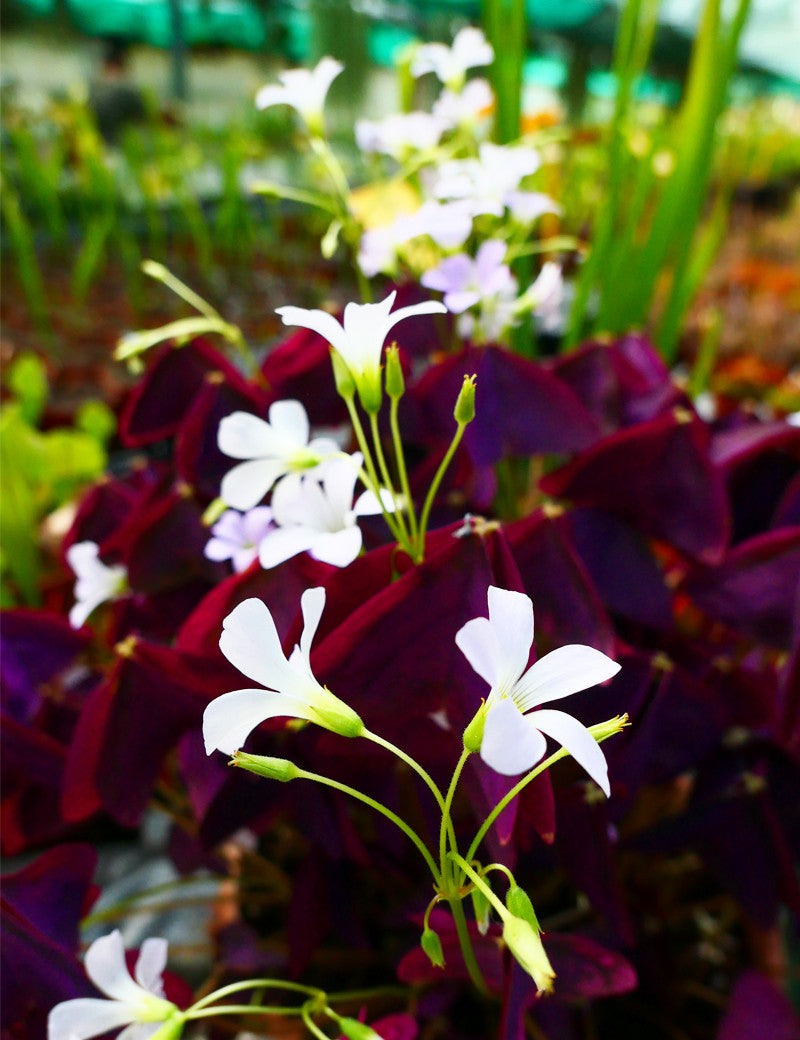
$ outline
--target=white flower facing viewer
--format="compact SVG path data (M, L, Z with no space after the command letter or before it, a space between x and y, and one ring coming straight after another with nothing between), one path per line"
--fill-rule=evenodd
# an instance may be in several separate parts
M305 121L312 133L318 135L322 133L323 110L328 91L333 81L343 70L344 66L332 57L324 56L313 70L303 69L288 70L279 74L280 84L266 85L259 90L255 98L256 107L262 109L278 104L286 104L295 109Z
M48 1040L87 1040L121 1026L127 1027L118 1035L118 1040L145 1040L157 1034L165 1039L179 1036L184 1017L173 1003L165 999L161 977L167 960L167 941L160 938L149 938L142 943L133 978L128 971L121 934L117 930L94 941L85 954L85 970L90 980L108 998L76 998L59 1003L50 1011L48 1019Z
M581 723L564 712L538 706L588 688L609 679L619 671L620 666L598 650L585 645L569 645L556 649L528 667L529 654L533 641L533 610L531 600L523 594L490 586L488 592L489 618L481 617L467 622L456 635L456 643L473 668L490 685L490 693L481 711L485 713L480 755L489 766L501 774L511 776L531 770L544 756L548 736L560 743L589 774L608 797L610 791L605 758L595 739Z
M357 452L349 459L334 459L327 464L321 482L297 475L285 478L275 489L272 499L272 512L276 526L261 539L259 556L262 567L271 568L304 551L320 561L341 567L348 566L358 555L362 546L362 534L357 522L359 516L376 515L383 509L394 511L395 506L389 491L383 491L381 503L371 491L366 491L353 503L355 484L363 457Z
M66 553L66 558L77 579L74 590L76 602L69 612L69 623L74 628L80 628L98 605L117 598L127 591L127 569L122 565L106 565L99 558L99 546L90 540L71 545Z
M461 29L454 38L450 48L441 43L422 44L418 47L411 65L411 74L416 77L432 71L440 81L453 90L459 90L463 84L467 70L472 68L491 64L494 58L494 52L481 30L475 27L468 26Z
M328 312L317 309L310 310L291 306L276 308L285 325L303 327L319 333L336 350L353 377L363 406L368 411L377 411L381 401L380 367L383 344L390 330L401 321L412 316L434 313L445 313L445 307L437 301L424 301L390 313L397 293L392 291L381 303L371 304L347 303L342 324Z
M246 511L257 505L279 479L292 472L313 470L326 459L339 451L339 445L330 437L320 437L309 440L310 429L308 417L302 404L295 400L276 401L269 407L268 422L249 413L239 411L225 417L220 423L218 434L218 445L221 452L233 458L246 460L231 469L222 479L220 495L224 502L235 509Z
M230 755L241 747L252 730L268 719L284 717L304 719L346 736L359 736L364 726L358 714L322 686L313 675L310 664L310 648L325 605L325 591L322 587L306 590L301 598L304 627L300 641L287 660L283 652L275 624L269 609L262 601L252 598L240 603L224 620L220 648L225 657L242 673L261 684L262 688L242 689L225 694L210 703L204 711L203 734L207 755L217 749Z

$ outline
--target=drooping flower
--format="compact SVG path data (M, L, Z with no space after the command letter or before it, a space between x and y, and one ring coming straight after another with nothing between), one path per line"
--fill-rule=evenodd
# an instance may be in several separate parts
M356 712L320 684L313 675L310 664L310 649L325 603L325 589L319 587L304 591L301 600L304 626L299 645L295 646L288 660L284 654L272 615L264 602L254 598L243 601L224 620L220 648L225 657L246 676L262 684L261 688L241 689L223 695L207 705L203 720L203 734L207 755L217 749L230 755L241 747L253 729L268 719L284 717L304 719L346 736L359 736L364 726Z
M465 254L459 254L445 258L437 267L424 273L421 278L421 284L427 288L435 289L444 293L444 304L451 313L460 314L486 297L515 293L516 284L509 267L505 263L506 245L503 241L491 239L482 243L474 260Z
M238 574L247 569L258 554L258 548L261 541L273 525L271 508L262 505L243 513L227 509L211 529L212 537L205 546L204 553L207 558L217 562L231 560L234 571Z
M426 301L390 312L397 293L393 291L385 300L375 304L363 304L349 303L345 306L343 325L334 316L323 310L308 310L291 306L276 309L285 325L308 328L324 337L337 352L349 370L355 382L362 404L367 411L377 411L381 401L380 367L383 344L390 330L403 319L417 315L446 312L446 308L438 301Z
M280 85L266 85L257 92L255 104L261 110L277 104L286 104L294 108L302 117L313 134L321 134L324 103L329 89L333 81L345 67L331 56L324 56L313 70L301 69L288 70L279 74Z
M381 504L371 491L366 491L353 503L354 490L359 467L364 458L356 452L351 459L334 459L326 466L321 484L314 479L298 475L285 478L275 490L272 500L273 518L276 525L260 542L259 556L262 567L271 568L301 552L308 551L315 559L340 567L346 566L358 556L362 545L362 534L357 522L359 516L378 514L382 508L393 511L395 506L390 494L384 491Z
M309 422L305 409L298 400L275 401L269 408L269 422L247 412L234 412L219 423L218 445L221 452L233 458L248 460L232 468L222 479L220 495L224 502L235 509L246 511L257 505L279 479L289 473L314 470L327 458L339 451L338 444L328 436L309 440Z
M490 685L490 693L479 713L483 724L480 736L480 756L491 768L504 775L514 775L531 770L544 755L548 736L558 741L589 774L608 796L610 792L605 758L596 741L583 725L565 712L540 708L540 705L588 688L610 678L618 672L620 666L598 650L582 644L559 647L528 667L528 661L533 639L533 610L531 600L523 594L490 586L488 592L489 618L481 617L467 622L456 635L456 643L473 668Z
M69 612L69 622L73 628L80 628L97 606L104 602L116 599L127 590L127 570L122 564L108 566L99 559L99 546L91 541L84 541L71 545L66 553L66 558L77 579L74 590L76 602Z
M184 1018L176 1006L165 998L161 977L167 960L167 941L160 938L148 938L142 943L133 978L127 967L121 933L117 930L96 940L89 947L85 956L85 969L89 978L107 999L93 998L78 998L65 1001L53 1007L48 1018L48 1040L86 1040L121 1026L127 1027L119 1034L118 1040L145 1040L158 1034L159 1040L172 1040L180 1035Z
M540 935L527 920L509 914L503 920L503 939L517 961L533 979L540 994L552 991L555 973L544 949Z
M441 43L432 43L419 45L411 65L411 74L416 77L432 71L440 81L451 89L458 90L463 84L467 70L474 67L490 65L494 58L494 52L481 30L475 27L468 26L458 31L450 48Z

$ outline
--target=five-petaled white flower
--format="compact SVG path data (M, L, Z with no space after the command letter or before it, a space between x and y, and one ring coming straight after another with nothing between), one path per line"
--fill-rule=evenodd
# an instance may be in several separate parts
M221 452L233 458L248 460L232 468L222 479L220 495L224 502L235 509L247 511L257 504L279 479L289 473L314 469L339 450L337 443L329 437L319 437L309 441L309 421L303 406L298 400L276 401L269 407L269 422L249 413L237 411L221 420L218 433L218 445Z
M260 506L243 513L227 509L211 529L212 537L206 544L203 555L216 562L230 560L235 572L240 573L247 569L258 555L258 548L262 539L273 526L272 511L268 506Z
M313 134L322 135L322 113L328 91L333 81L345 67L331 56L324 56L313 70L303 69L288 70L279 74L280 85L266 85L258 91L255 101L257 108L262 109L278 104L286 104L294 108L302 117Z
M466 71L474 67L490 65L494 58L494 52L481 30L475 27L466 26L455 35L451 48L441 43L422 44L417 49L411 65L411 74L416 77L432 71L440 81L451 89L456 90L460 89L464 82Z
M395 505L390 493L382 488L381 503L371 491L366 491L353 503L354 490L359 468L364 458L359 452L348 459L334 459L326 465L321 484L314 479L298 475L286 477L275 489L272 499L273 518L277 526L265 534L260 543L259 556L262 567L271 568L304 551L320 561L341 567L347 566L358 556L362 545L362 533L357 524L358 517L379 514L382 508L394 512Z
M409 154L434 148L451 124L435 114L414 111L392 114L378 121L358 120L355 125L355 135L358 146L363 152L385 154L399 160L407 158Z
M310 649L325 603L325 589L320 587L304 591L301 599L304 627L300 640L286 660L272 615L264 602L254 598L243 601L224 620L220 648L225 657L239 670L266 688L237 690L223 695L210 703L204 711L203 733L207 755L217 749L230 755L241 747L252 730L268 719L286 717L304 719L346 736L358 736L365 728L357 713L320 684L313 675L310 664Z
M159 1037L174 1038L180 1034L184 1016L173 1003L165 999L161 977L167 960L167 941L160 938L149 938L142 943L133 978L127 967L121 933L116 930L92 942L85 955L85 969L89 978L108 999L92 998L76 998L59 1003L50 1012L48 1018L48 1040L86 1040L121 1026L127 1027L119 1034L118 1040L145 1040L158 1032Z
M489 618L481 617L467 622L456 635L456 643L474 669L491 687L488 699L480 711L485 714L480 750L481 757L490 767L505 775L515 775L532 769L545 753L547 736L557 740L589 774L608 796L610 792L605 758L595 739L581 723L565 712L539 708L540 704L564 697L609 679L618 672L620 666L600 651L585 645L570 645L557 648L527 668L533 637L533 610L531 600L523 594L490 586L488 592Z
M344 311L343 325L329 312L317 309L309 310L291 306L279 307L277 311L285 325L308 328L325 338L337 352L349 370L357 387L362 404L367 411L377 411L381 401L380 367L383 344L390 330L403 319L417 315L446 312L446 308L438 301L426 301L390 312L397 293L393 291L385 300L375 304L348 303Z
M98 605L117 598L127 591L127 570L122 564L108 566L99 559L99 546L90 540L71 545L66 553L66 558L77 579L74 590L76 602L69 612L69 623L74 628L80 628Z

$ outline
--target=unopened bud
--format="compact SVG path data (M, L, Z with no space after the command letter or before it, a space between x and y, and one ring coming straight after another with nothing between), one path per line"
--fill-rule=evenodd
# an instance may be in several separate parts
M551 992L555 974L543 946L539 933L526 920L513 916L508 916L503 923L503 939L514 957L533 979L539 992Z
M296 778L299 774L298 767L288 760L276 757L255 755L236 750L229 764L239 767L258 775L283 782L287 782Z
M346 400L350 399L354 396L355 390L355 381L349 368L344 360L338 352L332 347L330 353L336 389L339 395Z
M620 732L629 725L629 715L626 713L620 716L617 716L605 722L588 727L590 733L598 743Z
M387 395L393 399L399 399L403 394L405 390L405 382L399 355L399 351L395 343L386 349L385 386Z
M482 743L486 713L486 708L484 703L474 717L464 730L463 739L463 745L466 750L472 753L479 751Z
M465 375L461 389L454 408L454 417L457 423L461 426L466 425L474 419L475 413L475 375L469 376Z
M336 1022L343 1035L349 1040L381 1040L380 1035L368 1025L350 1017L338 1016Z
M426 928L421 936L420 945L433 966L443 968L445 964L444 956L441 941L437 933L430 928Z
M509 889L506 896L506 905L508 909L513 915L526 921L539 933L540 927L531 900L525 891L516 884L512 884Z

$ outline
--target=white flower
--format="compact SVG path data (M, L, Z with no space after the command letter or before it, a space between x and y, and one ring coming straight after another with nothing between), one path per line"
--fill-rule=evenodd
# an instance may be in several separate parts
M362 533L357 523L358 517L381 513L381 504L371 491L364 492L353 505L353 497L357 474L363 458L358 452L351 459L334 459L326 466L321 484L312 478L303 478L298 475L285 478L275 490L272 500L273 519L278 526L266 534L260 543L259 558L263 568L271 568L301 552L308 551L313 558L340 567L346 566L358 556L362 545ZM391 511L395 508L390 494L384 490L382 496L383 508Z
M279 74L280 85L268 85L261 88L256 95L255 103L260 110L276 104L286 104L296 109L314 133L321 132L323 107L330 85L344 68L342 64L330 56L324 56L313 70L301 69L288 70Z
M605 758L596 741L582 724L565 712L538 708L540 704L564 697L609 679L619 671L619 665L598 650L582 645L570 645L559 648L527 667L533 636L533 612L531 600L525 595L491 586L488 591L489 618L480 617L467 622L456 635L456 643L474 669L490 686L490 694L482 711L485 715L480 751L482 760L502 775L515 775L532 769L545 753L547 735L558 741L589 774L608 796L610 792Z
M269 422L245 412L235 412L221 420L218 433L218 445L221 452L233 458L248 460L232 468L222 479L220 495L224 502L233 508L245 511L256 505L280 478L291 472L310 471L339 450L338 445L331 438L321 437L309 441L309 421L304 408L300 402L292 400L274 402L269 409Z
M183 1017L174 1004L165 999L161 977L167 960L167 941L160 938L148 938L142 943L133 978L128 971L121 934L117 930L94 941L85 954L85 967L88 977L108 999L92 998L71 999L58 1004L50 1012L48 1018L48 1040L86 1040L121 1026L127 1026L119 1035L118 1040L144 1040L157 1032L159 1028L169 1021L175 1025L175 1031L168 1032L171 1037L179 1035Z
M69 622L73 628L80 628L97 606L104 602L116 599L127 590L127 571L123 565L106 565L99 558L99 548L96 543L89 541L72 544L66 553L66 559L77 578L74 590L76 602L69 613Z
M211 529L212 537L207 543L204 549L204 556L216 562L231 560L234 571L240 573L247 569L257 556L259 543L272 526L272 511L269 507L261 506L242 513L233 510L226 510Z
M433 194L440 199L471 199L474 214L487 213L497 216L502 216L511 193L515 192L522 180L537 170L540 164L539 155L535 150L520 146L512 147L483 142L479 148L479 158L453 160L440 164L433 187Z
M487 80L479 78L468 81L461 91L443 90L433 105L432 114L446 122L449 127L474 124L481 116L494 106L494 94Z
M463 83L467 69L491 64L494 58L493 50L480 29L468 26L460 30L454 38L451 48L441 43L424 44L419 46L411 65L411 75L418 77L428 72L434 72L438 79L452 89L459 89Z
M262 601L252 598L241 603L224 620L220 648L225 657L239 670L265 688L237 690L223 695L210 703L204 712L203 733L207 755L216 750L231 754L241 747L252 730L268 719L286 717L305 719L345 736L358 736L363 730L361 719L352 709L319 684L311 671L309 651L325 605L325 589L320 587L304 591L301 600L304 626L299 645L295 646L289 658L285 657L271 613Z
M524 223L532 223L540 218L545 213L561 214L562 208L549 196L544 193L514 190L506 193L505 203L514 219Z
M433 313L443 313L447 310L440 302L427 301L390 312L397 293L393 291L386 299L376 304L346 304L343 326L330 314L321 310L308 310L291 306L277 308L285 325L308 328L324 337L338 353L353 377L363 405L368 411L379 409L381 398L380 367L383 344L389 332L397 323L411 316Z
M437 245L444 249L454 249L462 245L470 235L472 228L472 217L471 206L462 200L446 203L428 200L412 214L400 214L391 224L367 230L362 236L359 247L358 262L362 270L370 278L379 272L390 273L395 269L398 248L407 242L422 235L429 235Z
M400 160L405 159L411 152L428 150L435 147L451 124L434 114L422 112L394 113L379 121L358 120L355 125L355 135L358 146L363 152L385 154Z

